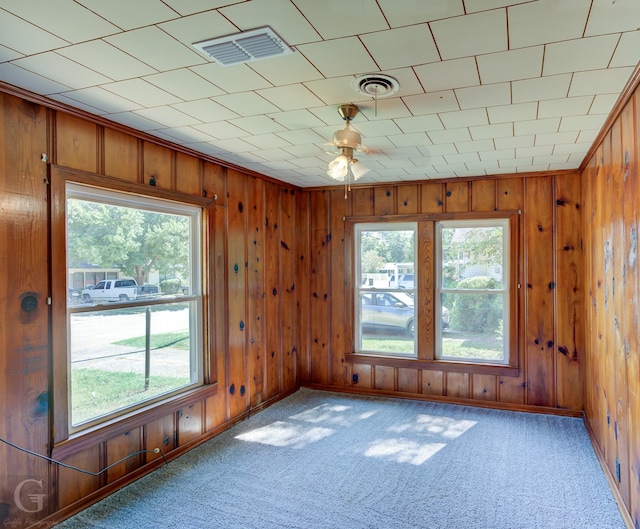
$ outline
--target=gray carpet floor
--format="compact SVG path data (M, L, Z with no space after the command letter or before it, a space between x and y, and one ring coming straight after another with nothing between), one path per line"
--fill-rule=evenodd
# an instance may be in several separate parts
M505 529L626 529L581 419L495 410L418 401L356 396L303 389L261 412L62 523L57 529L145 529L171 527L202 529L299 529L414 529Z

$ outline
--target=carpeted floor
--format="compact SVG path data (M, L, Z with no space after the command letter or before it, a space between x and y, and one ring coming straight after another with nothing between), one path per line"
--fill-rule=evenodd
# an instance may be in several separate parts
M504 529L626 529L581 419L483 409L419 401L354 396L304 389L259 413L59 525L57 529L145 529L171 527L202 529L299 529Z

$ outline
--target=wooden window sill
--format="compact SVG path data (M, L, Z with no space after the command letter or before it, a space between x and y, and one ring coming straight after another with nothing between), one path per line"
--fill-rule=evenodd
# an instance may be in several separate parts
M425 359L378 355L361 353L345 353L345 361L354 364L362 364L402 368L434 370L448 372L456 372L516 377L520 375L520 370L518 366L479 363L438 360L429 360Z
M185 392L181 394L150 405L74 434L70 435L68 439L54 445L52 449L51 458L61 460L122 434L166 416L192 404L209 398L217 394L218 384L212 383Z

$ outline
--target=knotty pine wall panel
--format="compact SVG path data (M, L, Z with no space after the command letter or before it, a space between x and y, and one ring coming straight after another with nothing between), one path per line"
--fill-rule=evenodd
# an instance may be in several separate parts
M397 189L397 214L414 214L419 212L420 208L420 186L416 184L417 185L409 185L399 186Z
M584 318L579 318L579 311L583 310L584 276L579 228L581 220L581 187L578 173L564 173L475 179L459 181L353 188L347 199L348 206L338 199L344 189L335 187L336 200L326 200L327 190L309 191L312 215L311 254L319 257L312 262L310 304L322 309L312 312L312 347L319 351L302 361L309 363L304 369L317 374L308 379L311 385L360 391L377 391L407 396L489 402L517 409L537 408L560 409L579 412L583 407L582 368L584 349ZM340 297L337 293L345 280L344 270L352 270L352 240L341 249L336 244L333 219L337 220L345 209L353 216L377 216L382 213L398 214L402 197L415 196L420 209L417 213L452 213L474 211L518 211L519 236L514 250L518 257L518 281L521 285L517 298L517 351L519 370L511 375L469 372L450 365L440 371L437 364L413 369L409 360L396 368L372 358L345 363L345 354L352 352L353 335L352 324L346 331L351 333L347 340L337 336L332 326L340 325L335 315L350 319L351 292L345 288ZM327 375L327 382L321 382L319 376L346 363L344 379ZM319 284L331 287L328 307L316 297ZM427 320L432 318L428 309L421 306L419 310ZM321 319L331 314L330 324L321 325ZM327 236L331 238L329 257L326 248ZM430 269L431 265L423 262L422 268ZM424 298L423 305L430 305L430 301ZM422 342L431 338L420 335Z
M578 173L557 179L555 207L557 220L557 232L555 245L556 265L556 297L565 301L556 304L556 314L557 330L554 348L554 356L557 362L557 406L561 408L574 409L582 409L583 405L583 371L579 356L579 351L584 351L584 334L572 332L581 326L580 322L584 320L584 273L581 252L582 245L581 228L580 179Z
M346 269L349 256L345 250L347 246L344 217L348 216L348 201L344 199L344 194L334 188L331 192L330 224L332 273L330 289L331 309L331 349L341 351L351 346L352 342L352 322L348 315L347 309L349 305L344 295L344 286L348 276ZM350 373L349 366L342 361L342 355L330 353L330 385L344 385L347 381Z
M520 373L517 377L511 376L500 376L498 382L499 388L498 401L521 406L526 403L526 368L525 345L525 333L521 332L518 338L518 350ZM496 181L496 198L498 210L505 211L509 210L522 211L524 207L524 178L505 178ZM518 297L518 329L524 329L525 315L522 293ZM524 262L524 245L521 237L517 251L520 262ZM522 269L518 282L522 285ZM522 230L522 221L520 223Z
M218 384L202 400L188 401L172 409L153 411L129 428L108 430L73 446L55 447L64 462L95 473L135 450L160 448L170 459L223 429L250 411L248 384L260 371L248 362L248 333L239 327L254 299L248 288L246 264L254 234L249 233L246 210L240 212L238 205L265 204L265 181L194 157L114 124L113 128L88 116L67 113L0 92L0 204L0 243L3 255L11 256L0 273L0 342L0 437L41 454L49 454L56 424L50 418L49 309L50 273L47 165L40 158L46 152L49 161L66 168L196 196L205 195L214 201L209 210L210 241L204 245L210 256L210 267L205 272L205 301L211 326L208 338L209 353L206 364L206 378ZM289 187L269 182L268 198L272 206L268 215L279 220L270 245L281 257L271 260L270 283L260 277L251 285L258 292L272 291L274 285L283 293L286 277L287 306L280 300L273 316L264 310L260 325L277 329L278 337L273 343L265 342L264 349L274 351L273 373L262 393L277 399L299 386L297 354L307 355L309 313L300 297L308 294L308 284L296 278L308 276L304 266L298 266L298 257L308 257L309 210L302 212L298 200L309 195L292 193ZM110 483L123 483L158 465L161 456L150 452L131 458L98 477L55 466L0 444L0 460L7 463L0 468L0 525L25 526L49 518L44 523L56 522L93 502ZM47 494L43 511L26 514L13 504L13 491L21 479L42 480L42 488L28 492ZM264 210L254 223L264 231ZM286 378L281 372L286 347ZM233 397L228 390L235 383ZM264 232L259 243L264 248Z
M55 164L70 167L89 172L96 173L101 169L98 164L99 142L99 133L101 129L95 124L77 117L60 112L56 114L55 126L57 148L55 152Z
M333 300L329 298L329 291L331 284L331 252L333 248L329 222L331 191L320 191L311 194L310 207L312 213L310 221L310 249L311 255L310 280L310 335L311 339L310 354L310 382L322 385L328 385L329 378L330 328L329 324L332 302L338 305L336 310L340 310L339 300Z
M140 182L140 177L139 170L141 163L140 140L132 136L120 131L107 128L103 128L103 140L104 144L103 149L104 154L102 160L104 171L104 175L132 182Z
M134 428L125 433L106 442L106 464L109 466L121 460L131 454L142 450L142 445L141 428ZM136 469L141 465L142 459L142 454L131 457L112 467L107 472L107 482L110 483Z
M439 213L444 211L444 197L445 195L444 184L436 182L430 182L421 185L421 213Z
M272 398L281 391L282 383L282 342L281 338L283 321L281 317L282 290L280 253L281 245L280 194L278 186L268 182L265 186L265 243L266 263L265 267L266 299L266 313L270 315L269 324L266 328L266 336L268 345L266 359L266 398Z
M640 276L638 272L638 226L639 218L638 177L640 145L638 141L640 129L640 119L637 119L639 96L638 92L621 114L623 181L623 192L624 202L623 209L625 246L623 254L624 258L623 297L624 302L622 348L626 357L627 382L626 391L628 406L628 440L629 509L634 521L640 519L640 383L640 356L639 352L640 312L638 296Z
M266 347L267 337L264 325L266 310L265 303L268 287L265 283L265 234L266 224L265 220L264 181L256 179L249 189L248 210L248 231L249 239L247 247L247 267L249 303L247 305L248 314L246 331L249 337L247 346L251 373L250 388L250 398L251 406L259 405L266 397L266 362L267 352Z
M228 315L228 378L225 390L228 394L229 412L231 418L238 416L247 409L249 402L249 370L248 347L251 334L249 329L254 323L248 319L248 305L250 301L247 295L247 249L249 242L247 238L248 222L248 187L245 180L236 171L229 171L227 187L228 192L227 257L228 301L227 309Z
M49 359L49 308L47 302L50 288L47 270L48 256L47 165L41 161L41 153L48 153L47 134L47 111L43 107L0 93L0 253L2 257L0 277L0 437L36 453L45 454L49 452L50 427L48 418L50 405L48 380L51 367ZM19 527L26 525L26 520L55 511L55 498L51 484L50 465L0 442L0 526L13 525ZM43 486L27 492L48 495L41 513L25 513L13 500L14 492L20 483L27 479L41 481Z
M280 242L279 240L281 289L281 352L282 356L281 371L282 391L286 393L296 389L297 382L296 371L297 367L296 354L296 338L302 334L296 322L296 299L298 280L296 276L296 251L297 241L305 238L298 235L296 229L296 194L294 190L280 189Z
M295 335L297 340L294 346L296 350L296 369L297 381L302 384L308 384L311 379L311 306L311 268L312 264L311 253L311 194L306 192L296 192L295 220L296 234L295 257L295 275L296 279L294 295L295 311L297 315Z
M143 142L142 151L143 149L143 169L142 182L148 185L152 185L162 189L174 190L174 184L175 158L175 152L166 147L147 142Z
M639 294L637 251L639 194L638 189L638 167L640 127L639 93L636 89L608 130L581 174L582 198L585 208L581 224L585 256L585 288L584 305L586 313L585 399L585 414L599 454L605 462L629 518L630 525L640 526L640 392L638 300Z

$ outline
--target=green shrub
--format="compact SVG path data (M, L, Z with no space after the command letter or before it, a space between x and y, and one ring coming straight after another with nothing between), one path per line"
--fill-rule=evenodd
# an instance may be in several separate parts
M160 289L163 294L176 294L179 292L181 285L181 281L178 279L166 279L160 282Z
M502 296L497 294L480 294L476 295L460 294L452 295L455 299L451 313L451 329L474 332L491 332L499 329L502 316ZM482 276L478 276L458 281L457 289L495 289L499 287L499 282L490 277Z

